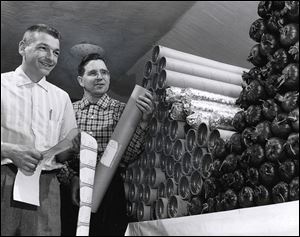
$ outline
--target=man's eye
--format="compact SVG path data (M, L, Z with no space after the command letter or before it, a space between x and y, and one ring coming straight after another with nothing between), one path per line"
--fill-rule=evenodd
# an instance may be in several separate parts
M44 50L46 50L46 47L42 46L40 46L39 49Z
M60 54L59 52L54 52L54 55L58 57Z

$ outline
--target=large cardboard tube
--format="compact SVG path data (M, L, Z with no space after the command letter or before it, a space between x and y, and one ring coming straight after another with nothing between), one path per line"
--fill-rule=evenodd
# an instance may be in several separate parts
M181 197L185 200L189 200L191 198L190 185L190 181L191 177L189 176L182 176L179 181L178 186L178 192Z
M158 88L165 88L168 86L172 86L184 88L192 88L218 94L227 96L235 98L238 98L242 90L243 87L223 82L216 81L202 77L199 77L173 71L169 70L162 70L159 75L158 82Z
M182 171L184 175L191 175L192 171L193 171L192 164L192 157L190 153L189 152L185 152L181 161L182 165Z
M234 73L241 75L244 71L249 71L249 69L239 67L209 59L183 52L169 48L162 46L158 45L153 48L152 55L152 62L157 63L160 58L164 56L188 62L206 66Z
M160 71L164 69L178 72L195 76L202 77L213 80L223 82L240 86L242 85L242 79L241 74L238 74L218 69L215 68L188 62L168 57L162 57L159 61L158 65L158 70Z
M163 219L168 217L167 210L167 208L168 200L169 199L161 197L163 198L159 198L156 203L156 215L157 219Z
M182 167L180 162L176 162L174 166L174 177L175 183L179 184L178 183L181 177L183 172L182 171Z
M137 85L136 85L127 103L119 121L113 133L101 159L96 168L92 204L92 212L96 212L101 203L106 191L121 160L122 156L126 149L132 137L141 118L142 113L136 105L136 99L141 95L145 95L146 89Z

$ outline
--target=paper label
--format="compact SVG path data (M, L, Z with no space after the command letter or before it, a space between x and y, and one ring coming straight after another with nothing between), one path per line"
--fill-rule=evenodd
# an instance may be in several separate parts
M18 170L15 180L13 190L13 200L18 201L26 203L37 206L40 206L39 195L39 182L42 169L43 166L45 161L43 160L36 168L35 172L31 175L28 176L22 173L22 171Z
M103 156L102 156L100 161L103 165L107 167L111 167L116 154L118 150L118 142L113 140L110 140L104 152Z

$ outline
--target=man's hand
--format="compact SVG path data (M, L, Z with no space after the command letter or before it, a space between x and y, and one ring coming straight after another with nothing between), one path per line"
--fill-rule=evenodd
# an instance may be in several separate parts
M80 201L79 194L79 188L80 190L79 181L79 177L75 175L75 177L74 175L71 181L71 199L73 204L77 206L79 206L79 199Z
M142 119L142 123L146 124L147 123L148 123L151 116L154 108L153 103L153 98L152 94L148 91L147 90L144 96L139 96L136 101L137 103L137 107L141 110L143 114Z
M27 146L23 145L19 145L8 143L1 143L1 155L2 159L7 158L11 159L16 167L30 173L34 173L38 164L43 158L41 153L34 148Z

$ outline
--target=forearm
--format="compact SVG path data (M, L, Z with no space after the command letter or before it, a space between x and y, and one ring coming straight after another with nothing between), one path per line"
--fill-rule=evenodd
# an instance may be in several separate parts
M13 147L16 145L14 144L1 142L1 160L2 160L6 158L10 158L14 157L14 151Z

